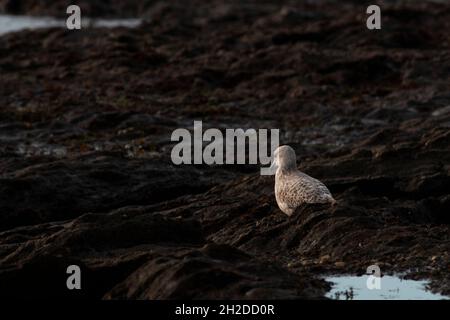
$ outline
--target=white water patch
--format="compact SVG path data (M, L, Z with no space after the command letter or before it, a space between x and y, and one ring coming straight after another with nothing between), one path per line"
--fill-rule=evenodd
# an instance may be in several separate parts
M67 156L67 149L65 146L57 145L52 145L38 142L34 142L30 144L20 143L17 145L16 152L17 154L25 157L46 156L51 156L55 157L60 158Z
M49 17L36 17L26 16L4 15L0 15L0 35L11 32L14 32L24 30L36 30L34 29L53 27L66 28L66 20ZM105 28L121 27L134 28L140 25L142 21L141 19L102 19L82 18L82 28L95 27L107 27Z
M342 300L448 300L450 297L445 296L433 293L426 288L430 281L422 280L419 281L415 280L404 279L396 276L383 276L381 279L381 285L380 289L374 289L370 290L367 285L368 274L361 276L334 276L325 278L325 280L333 283L332 289L325 296L331 299Z

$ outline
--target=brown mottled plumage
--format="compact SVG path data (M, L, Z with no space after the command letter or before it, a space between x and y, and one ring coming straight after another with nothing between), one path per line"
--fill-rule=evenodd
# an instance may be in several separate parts
M290 146L281 146L274 151L274 160L273 165L277 166L275 178L275 193L277 204L282 211L289 216L292 215L297 207L304 203L329 203L333 204L336 202L327 187L320 181L301 172L297 169L295 152Z

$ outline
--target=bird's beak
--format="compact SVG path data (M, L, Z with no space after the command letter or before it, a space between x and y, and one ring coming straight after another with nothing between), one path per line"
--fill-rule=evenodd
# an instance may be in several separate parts
M272 161L272 163L270 167L270 171L274 174L275 174L278 167L278 162L277 157L274 157Z

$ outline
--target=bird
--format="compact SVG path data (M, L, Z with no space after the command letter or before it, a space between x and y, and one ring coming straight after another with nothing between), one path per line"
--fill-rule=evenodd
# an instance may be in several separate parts
M328 203L335 205L336 201L327 187L320 181L298 170L296 164L296 155L294 149L286 144L277 148L273 154L273 160L271 168L275 170L275 193L276 201L281 211L290 217L299 206L306 203L310 204L319 203Z

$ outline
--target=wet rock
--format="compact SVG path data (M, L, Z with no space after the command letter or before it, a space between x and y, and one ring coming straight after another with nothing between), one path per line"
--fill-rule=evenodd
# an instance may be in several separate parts
M88 156L76 159L52 161L10 172L0 180L0 207L3 213L0 217L0 231L16 226L33 224L51 221L66 220L88 212L105 212L114 208L130 205L144 205L206 191L214 184L211 180L199 173L193 168L186 170L154 161L133 161L117 155L105 154L101 156Z
M2 10L2 11L13 14L17 14L21 12L23 9L22 1L20 0L5 0L0 2L0 7Z
M136 299L322 298L328 285L317 278L326 273L363 273L370 264L379 263L383 272L412 271L411 277L432 278L432 289L449 293L448 255L450 251L449 224L449 114L450 94L448 85L449 55L448 31L449 15L448 4L424 2L385 5L387 24L382 33L368 33L361 25L363 10L351 1L331 2L251 2L194 1L191 7L180 1L120 2L113 7L100 0L81 4L85 13L92 16L147 15L152 19L136 29L87 29L76 33L54 28L3 35L0 42L0 277L0 297L46 297ZM178 128L192 129L193 120L202 120L206 128L280 128L281 142L295 147L301 170L325 182L337 200L337 205L302 205L291 218L279 211L273 195L273 177L259 177L259 166L174 166L171 160L171 133ZM59 15L66 2L41 3L28 1L8 11ZM67 265L77 264L83 269L83 292L68 291L65 286Z
M248 298L261 299L315 297L321 297L326 287L325 283L313 279L305 273L302 278L274 265L270 266L226 245L205 244L200 224L195 221L166 218L158 214L148 213L141 209L128 208L116 211L109 214L87 214L73 221L50 228L46 225L16 229L13 239L8 232L0 234L2 241L0 278L2 282L0 293L1 297L42 298L58 297L75 298L139 299L158 299L197 298L201 299ZM82 292L70 291L65 287L66 268L74 264L81 268L83 277Z
M246 299L296 299L304 297L320 297L327 286L322 282L322 288L313 288L313 282L307 278L291 274L281 268L270 265L263 265L240 252L228 246L208 245L199 250L175 255L170 259L154 259L137 270L124 281L112 289L104 298L109 299L224 299L232 297L240 297ZM199 286L203 288L199 291Z

